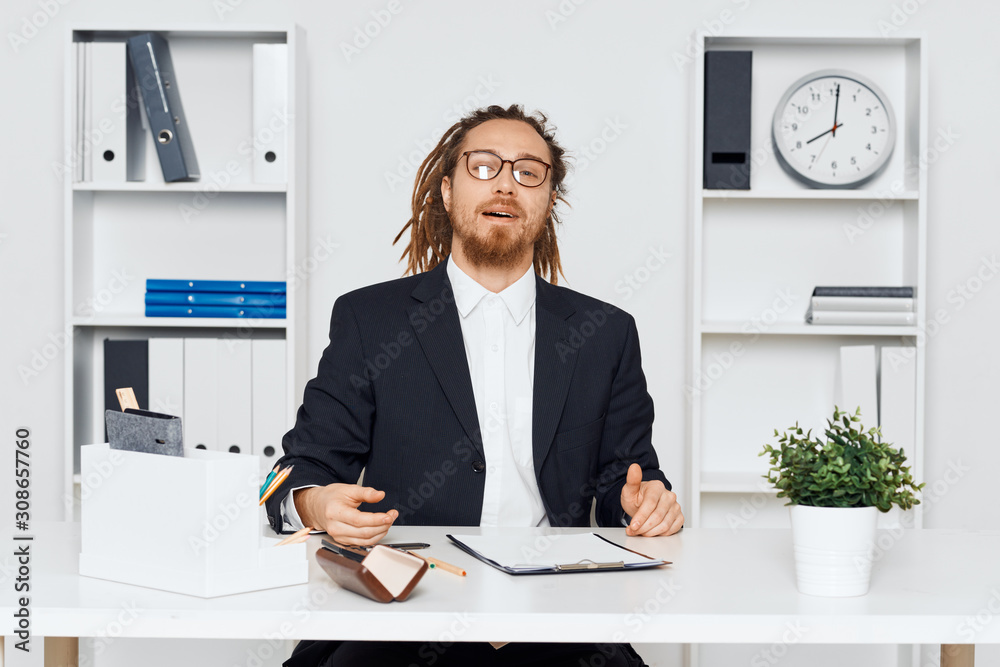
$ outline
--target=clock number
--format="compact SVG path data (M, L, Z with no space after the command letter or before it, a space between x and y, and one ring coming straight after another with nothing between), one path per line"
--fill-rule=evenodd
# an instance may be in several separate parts
M869 142L867 145L866 143L866 149L870 151L872 150L871 145Z
M791 127L792 131L797 131L798 127L797 123L792 123Z
M831 166L832 169L836 170L837 168L837 163L836 161L832 161Z
M811 163L814 162L815 162L816 156L817 155L811 155Z
M876 126L872 126L871 131L874 134L878 133L877 132L877 128Z
M866 116L871 116L871 108L866 108Z
M811 101L816 102L820 101L822 96L818 93L813 92L812 94L811 92Z
M853 96L852 94L852 101L855 102L857 101L857 97L855 93Z
M808 113L809 107L797 106L797 110L800 115L807 115Z
M856 159L853 155L850 159L850 163L853 167L854 166L857 164Z
M795 145L796 150L797 149L801 149L802 147L802 143L801 141L797 141Z

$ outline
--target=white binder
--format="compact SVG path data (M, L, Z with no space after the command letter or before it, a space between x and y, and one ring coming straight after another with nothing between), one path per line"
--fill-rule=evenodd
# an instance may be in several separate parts
M184 420L184 340L180 338L150 338L148 344L148 366L149 410L177 416Z
M260 183L286 183L288 162L287 131L289 123L288 110L288 65L286 44L253 44L252 110L253 116L253 181Z
M218 383L217 355L218 341L214 338L184 338L184 442L186 447L213 450L217 449L217 405Z
M124 42L95 42L90 44L91 52L89 65L91 74L90 123L86 129L92 145L90 155L93 182L124 182L128 180L142 180L144 173L144 137L142 133L141 115L134 89L133 79Z
M281 440L288 427L285 399L286 385L286 342L282 340L257 339L252 341L252 453L260 458L262 473L270 471L282 454Z
M913 455L916 438L915 428L916 422L916 349L912 347L882 346L881 351L880 380L880 422L881 432L885 441L890 442L897 448L903 448L909 457Z
M866 429L874 427L878 424L878 411L876 381L876 366L875 347L871 345L864 346L840 346L840 361L837 390L835 394L835 403L839 409L852 415L860 406L861 414L861 422Z
M251 453L251 341L247 339L230 338L216 339L218 372L217 399L217 448L222 451L247 454Z

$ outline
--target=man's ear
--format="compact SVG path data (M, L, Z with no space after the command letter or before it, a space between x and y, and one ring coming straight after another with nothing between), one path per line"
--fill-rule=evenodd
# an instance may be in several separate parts
M441 195L444 206L447 212L450 212L450 205L451 191L450 178L447 176L443 176L441 183Z
M547 216L551 214L553 208L556 203L557 197L557 193L554 189L551 193L550 202L548 206L547 212Z

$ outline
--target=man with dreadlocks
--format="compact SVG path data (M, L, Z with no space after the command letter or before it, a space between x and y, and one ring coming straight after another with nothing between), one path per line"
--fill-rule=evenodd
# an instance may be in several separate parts
M311 525L345 544L375 544L392 525L589 526L592 504L599 526L624 526L627 535L667 535L683 527L683 515L651 445L653 410L642 369L634 318L608 304L556 285L561 268L555 230L567 170L564 155L543 115L528 115L517 105L476 110L450 128L419 169L412 201L412 216L395 241L411 230L404 253L411 276L343 294L333 306L329 345L320 362L317 376L307 384L294 428L284 436L282 465L294 464L293 473L267 504L270 525L280 533ZM457 643L446 649L407 642L302 642L287 665L574 665L583 664L642 665L631 646L511 644L496 650L488 644Z

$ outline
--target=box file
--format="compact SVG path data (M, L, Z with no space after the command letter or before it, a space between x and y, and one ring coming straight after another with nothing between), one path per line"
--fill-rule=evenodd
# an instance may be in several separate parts
M256 183L286 183L288 158L287 143L287 129L290 121L288 114L288 44L254 44L252 49L253 65L252 110L253 116L253 178Z
M256 457L184 448L184 458L112 449L105 443L81 447L81 524L82 538L79 565L81 575L202 597L212 597L308 582L307 544L303 543L274 547L279 539L262 536L258 500L259 464Z

